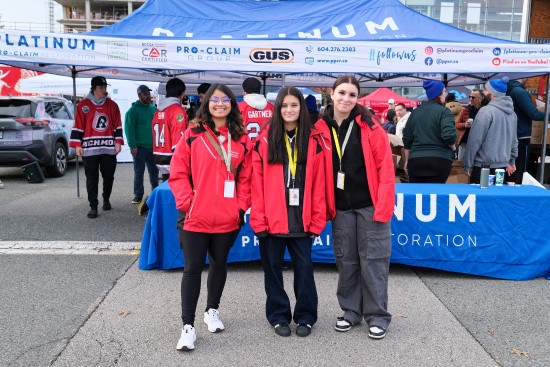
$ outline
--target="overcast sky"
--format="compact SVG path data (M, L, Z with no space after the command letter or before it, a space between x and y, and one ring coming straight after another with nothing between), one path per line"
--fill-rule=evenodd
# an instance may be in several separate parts
M18 22L26 23L33 22L45 24L49 23L49 15L48 0L2 0L2 5L0 8L1 22L11 23L14 22ZM58 3L54 2L54 10L55 20L61 19L62 15L61 7Z

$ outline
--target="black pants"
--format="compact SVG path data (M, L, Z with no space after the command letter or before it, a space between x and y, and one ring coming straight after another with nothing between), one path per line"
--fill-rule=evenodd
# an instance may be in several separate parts
M504 177L506 182L511 181L515 182L517 184L521 184L523 177L523 173L527 171L527 163L529 155L529 150L530 138L523 138L518 140L518 155L515 161L516 170L513 174L508 177Z
M207 303L206 310L211 308L218 309L220 301L226 281L227 275L227 260L229 252L240 230L224 233L208 233L194 232L183 230L179 230L179 240L184 256L184 270L181 283L181 296L182 320L184 325L187 324L194 325L195 316L201 285L201 276L205 263L207 253L210 264L207 281Z
M290 238L283 238L269 235L259 239L260 252L264 275L266 297L266 316L269 322L273 326L284 322L289 324L292 319L297 324L302 323L313 325L317 320L318 299L314 277L313 265L311 257L312 241L310 237ZM284 288L282 271L285 249L288 249L292 261L294 272L294 293L296 300L293 316L291 309L289 298Z
M446 183L452 168L452 160L436 157L419 157L417 158L409 159L407 166L409 178L409 183Z
M103 200L109 200L111 195L117 163L116 155L102 154L82 158L86 177L86 184L89 204L91 208L97 208L98 204L98 194L99 172L101 172L103 183L103 192L102 194Z

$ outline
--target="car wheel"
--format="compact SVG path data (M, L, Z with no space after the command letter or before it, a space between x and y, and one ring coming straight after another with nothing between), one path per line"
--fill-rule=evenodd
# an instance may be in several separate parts
M49 176L54 177L60 177L64 175L66 171L68 158L67 155L67 150L65 146L61 143L57 142L55 146L55 150L53 160L53 166L46 166L46 170Z

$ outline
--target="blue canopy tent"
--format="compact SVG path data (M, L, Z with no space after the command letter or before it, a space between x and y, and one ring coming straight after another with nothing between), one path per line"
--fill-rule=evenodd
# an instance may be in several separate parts
M134 13L117 23L87 34L57 34L0 30L0 63L67 76L91 76L102 74L111 78L164 81L176 75L189 82L206 82L221 81L227 84L238 84L249 75L261 76L273 85L287 84L305 86L331 86L335 73L356 73L363 86L416 86L426 79L439 79L450 85L477 84L503 72L512 78L517 77L517 73L535 75L549 72L548 56L550 47L512 42L464 31L419 14L396 0L367 0L348 2L333 0L294 0L282 1L208 0L192 2L177 2L166 0L149 0Z
M188 83L217 82L240 85L247 76L258 76L271 85L330 86L339 73L355 73L362 86L420 86L425 79L439 79L449 86L477 84L502 74L516 78L550 73L550 46L511 42L464 31L414 12L397 0L362 0L345 2L336 0L296 0L278 1L210 0L183 2L164 0L149 0L134 13L115 24L87 34L59 34L0 30L0 63L59 75L88 77L100 74L110 78L161 81L177 76Z

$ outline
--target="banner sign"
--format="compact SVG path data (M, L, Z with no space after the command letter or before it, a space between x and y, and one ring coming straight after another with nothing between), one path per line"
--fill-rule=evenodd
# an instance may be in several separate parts
M453 44L438 42L398 41L358 41L309 39L301 40L228 40L162 39L136 39L103 37L75 34L35 33L1 30L0 35L0 62L20 62L69 65L84 66L92 64L103 67L149 69L203 71L238 71L249 72L269 70L276 73L397 73L411 71L418 73L527 72L550 72L550 45L521 44L507 43L485 44L475 43Z

